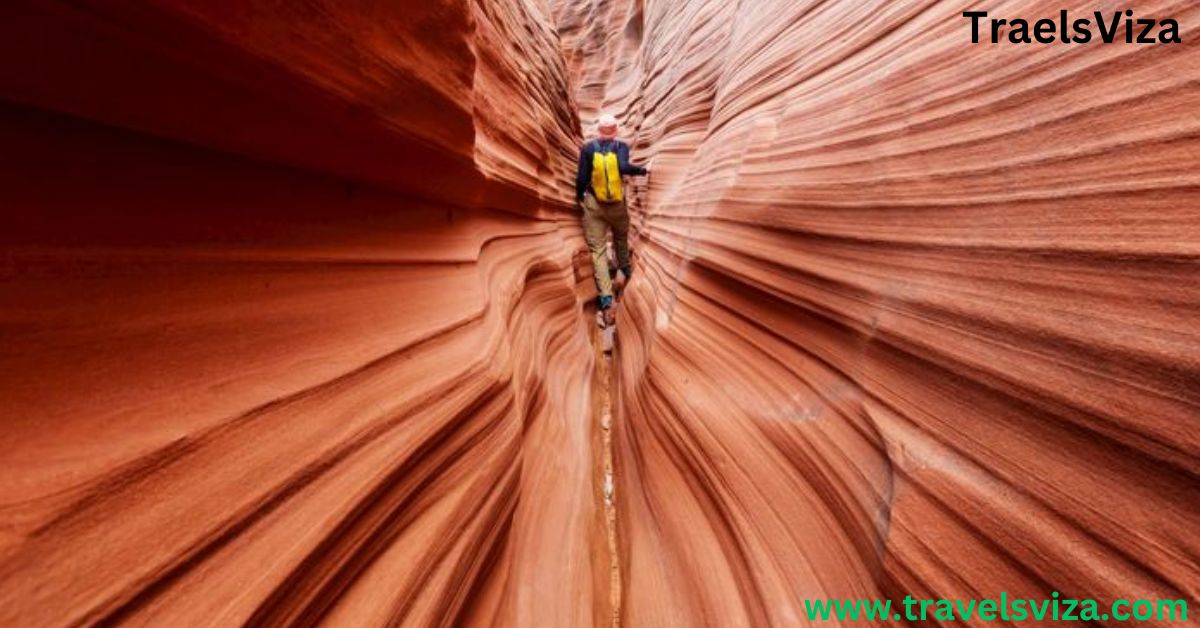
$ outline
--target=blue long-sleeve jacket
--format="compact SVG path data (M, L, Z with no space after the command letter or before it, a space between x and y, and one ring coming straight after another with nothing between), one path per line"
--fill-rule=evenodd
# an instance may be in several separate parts
M645 175L648 171L643 167L634 165L629 162L629 155L630 151L628 145L619 140L596 139L587 142L581 150L576 185L576 201L582 201L585 193L591 190L591 185L594 155L598 144L605 152L614 152L618 155L619 169L622 175Z

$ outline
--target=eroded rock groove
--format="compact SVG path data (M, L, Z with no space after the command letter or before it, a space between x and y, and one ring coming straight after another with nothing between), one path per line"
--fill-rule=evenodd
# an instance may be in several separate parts
M1185 2L1141 2L1138 13L1175 16L1185 43L1177 46L963 46L962 6L927 2L468 0L410 3L10 0L0 11L0 419L0 625L63 626L111 621L130 625L803 626L803 599L992 597L1200 598L1200 335L1200 119L1200 6ZM620 345L610 363L597 353L588 303L593 295L570 186L580 139L601 110L619 115L638 161L653 159L653 179L634 195L636 274L620 306ZM1039 17L1045 3L1007 2L1008 16ZM595 403L618 400L604 431Z

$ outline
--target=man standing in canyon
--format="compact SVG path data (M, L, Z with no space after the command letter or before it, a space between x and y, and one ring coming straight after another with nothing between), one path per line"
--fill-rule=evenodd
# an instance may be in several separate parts
M607 326L615 321L614 298L614 282L609 272L607 245L607 230L612 229L619 275L616 279L616 287L619 291L631 277L632 271L628 235L630 220L622 176L631 175L649 175L648 168L632 165L629 160L630 150L627 144L617 139L619 128L618 121L613 115L604 114L598 120L598 137L585 143L581 151L576 184L576 200L583 210L582 223L593 266L595 282L599 293L597 305Z

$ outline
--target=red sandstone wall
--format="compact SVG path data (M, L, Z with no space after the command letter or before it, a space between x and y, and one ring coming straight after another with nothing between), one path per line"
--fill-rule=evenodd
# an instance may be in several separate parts
M972 598L994 595L1200 599L1200 430L1200 198L1196 46L968 47L955 3L589 0L403 3L13 0L0 9L0 419L0 625L317 623L578 626L606 623L606 562L593 488L592 361L580 304L593 290L572 261L581 245L568 194L578 130L604 108L623 115L638 157L656 159L650 188L636 190L638 274L622 309L618 357L617 477L625 626L802 625L804 598L884 596ZM1137 10L1177 17L1194 40L1200 13L1191 3L1149 2ZM1016 0L1001 6L1008 15L1045 15L1061 6Z
M552 27L541 13L518 2L339 3L335 2L18 2L0 8L0 184L3 189L0 282L0 626L50 626L118 620L137 625L219 625L329 622L344 625L590 625L593 613L595 546L588 394L592 355L579 303L588 294L571 265L581 240L568 204L577 128Z
M1200 598L1200 334L1200 117L1199 6L1180 2L1138 3L1137 14L1179 18L1187 44L1176 46L970 46L964 3L755 1L555 2L586 129L601 109L620 114L641 159L654 158L655 173L639 214L638 275L624 309L619 350L623 416L617 419L626 623L633 626L800 625L804 599L885 595L967 599L986 596L1131 598ZM990 7L998 15L1033 17L1098 8L1086 3L1006 2Z

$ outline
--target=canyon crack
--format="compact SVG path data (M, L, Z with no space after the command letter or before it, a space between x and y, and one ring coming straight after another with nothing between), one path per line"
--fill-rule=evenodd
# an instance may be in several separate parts
M968 3L677 0L439 0L417 3L10 0L0 11L0 465L0 625L634 626L810 626L805 600L997 598L1200 599L1200 161L1200 4L1142 2L1136 14L1174 20L1179 44L995 45L982 18L978 45L969 40ZM602 112L616 114L638 162L654 161L650 183L630 183L635 276L620 301L615 352L605 358L595 327L592 278L572 194L579 149ZM991 13L1033 24L1062 7L1020 0ZM1115 8L1071 5L1075 17Z

